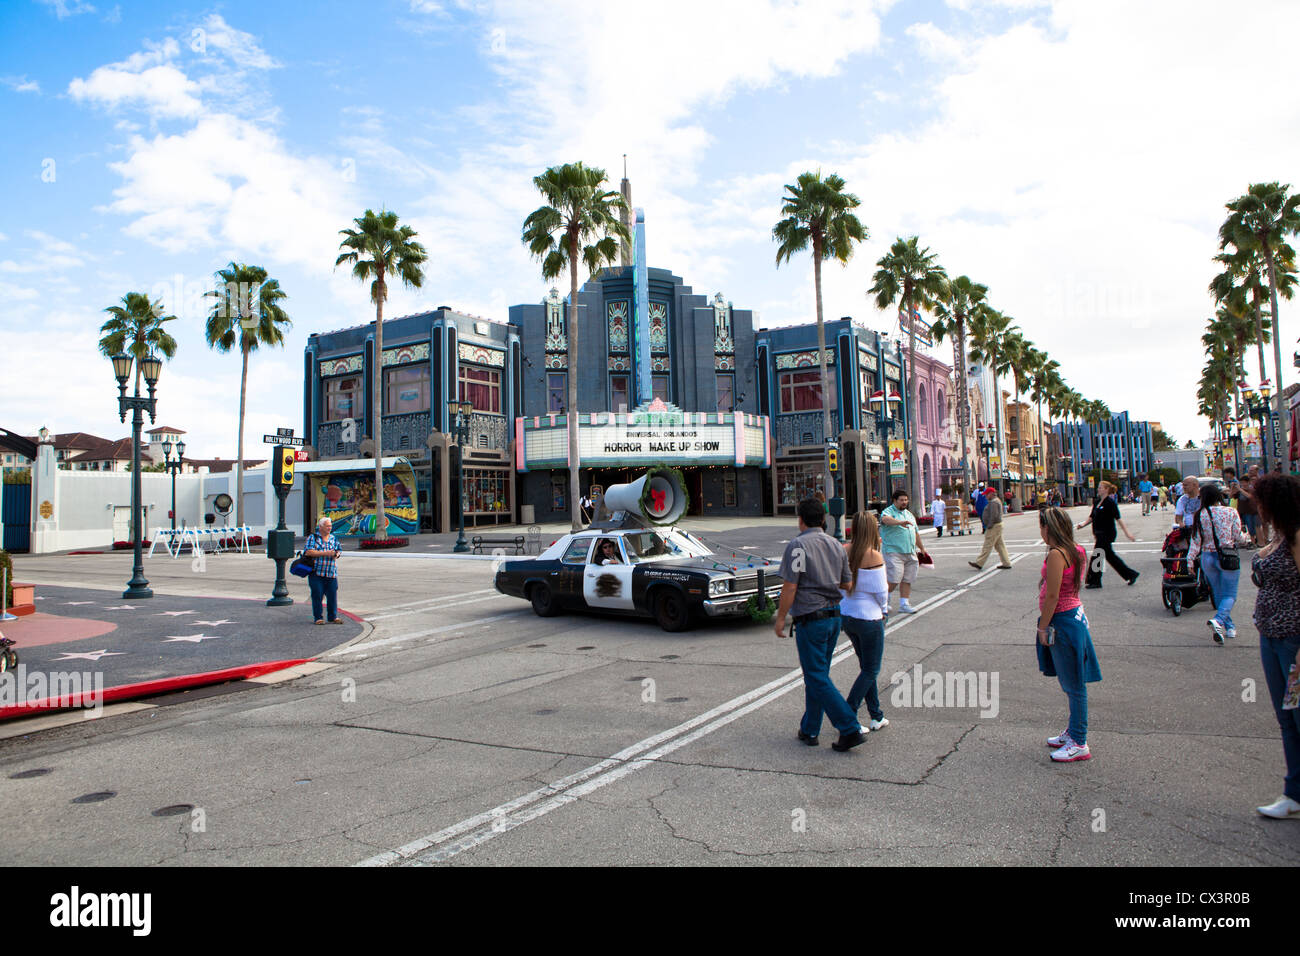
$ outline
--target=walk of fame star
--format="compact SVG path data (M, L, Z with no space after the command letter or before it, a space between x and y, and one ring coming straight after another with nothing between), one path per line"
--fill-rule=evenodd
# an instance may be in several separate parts
M59 660L70 660L79 659L83 660L96 661L105 656L120 656L126 652L110 652L105 649L96 651L80 653L66 652L62 652Z
M212 621L196 620L190 622L192 626L218 626L234 622L226 619Z
M179 642L200 643L204 640L214 639L218 639L220 635L206 635L201 633L194 635L171 636L164 639L164 642Z
M181 610L177 611L171 611L159 612L159 616L179 616L191 614L199 612L193 610Z

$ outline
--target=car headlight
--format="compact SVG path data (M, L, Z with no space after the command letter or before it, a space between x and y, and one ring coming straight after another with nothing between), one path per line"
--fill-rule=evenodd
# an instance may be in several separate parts
M710 596L715 596L729 592L729 581L725 579L713 580L709 582L709 592Z

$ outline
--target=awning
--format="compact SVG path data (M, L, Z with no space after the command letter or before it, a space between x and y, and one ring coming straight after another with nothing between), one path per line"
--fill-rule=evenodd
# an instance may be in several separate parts
M295 472L301 474L324 473L338 473L368 471L373 471L375 467L375 460L371 459L343 459L307 462L299 462L295 464ZM382 458L381 463L382 468L389 469L396 467L400 464L410 466L410 462L406 457L397 456Z

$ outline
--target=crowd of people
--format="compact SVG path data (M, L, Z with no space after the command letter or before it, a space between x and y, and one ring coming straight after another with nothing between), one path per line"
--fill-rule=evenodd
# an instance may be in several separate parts
M805 680L806 705L798 739L816 746L825 716L841 733L833 748L844 752L863 743L866 734L887 725L877 688L892 591L900 590L900 613L915 613L909 595L919 562L929 561L905 492L898 491L878 519L870 510L853 516L849 540L842 545L825 533L825 511L813 498L799 504L799 535L788 544L781 565L783 587L774 627L783 638L790 618ZM1250 572L1257 591L1254 618L1269 695L1281 732L1286 769L1282 797L1256 811L1267 818L1300 818L1300 709L1297 705L1297 653L1300 649L1300 477L1274 473L1261 476L1255 466L1240 480L1228 473L1222 486L1185 478L1176 494L1142 476L1136 490L1146 516L1174 501L1174 524L1188 540L1187 562L1205 574L1216 606L1208 625L1217 644L1238 635L1232 616L1240 573L1239 548L1259 548ZM1075 525L1063 508L1047 499L1038 508L1039 534L1047 549L1039 581L1036 650L1041 673L1057 677L1070 709L1067 729L1045 740L1056 763L1089 760L1087 684L1102 678L1080 590L1100 587L1106 562L1131 586L1140 576L1112 550L1119 531L1136 540L1120 516L1117 487L1103 480L1087 520ZM1005 568L1012 565L1002 538L1003 498L994 491L958 499L963 522L973 510L984 525L984 549L971 565L978 571L995 548ZM841 695L828 674L841 628L850 637L860 668L847 695ZM1095 543L1091 560L1073 533L1091 525ZM857 715L864 702L871 718L864 727Z

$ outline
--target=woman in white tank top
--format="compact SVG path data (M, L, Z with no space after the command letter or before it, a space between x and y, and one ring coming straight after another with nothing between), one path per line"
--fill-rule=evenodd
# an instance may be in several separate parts
M888 605L888 588L877 518L872 512L860 511L853 516L851 539L845 543L850 567L855 573L854 587L841 602L842 630L849 635L860 663L860 672L846 698L848 704L855 712L866 702L871 718L869 723L863 723L863 732L880 729L889 723L881 709L877 684L883 654L885 617Z

